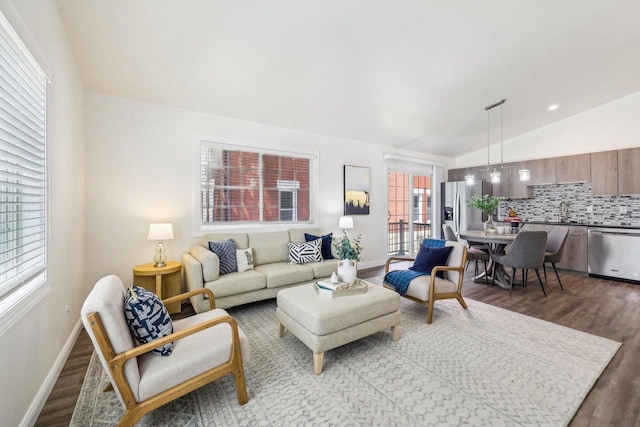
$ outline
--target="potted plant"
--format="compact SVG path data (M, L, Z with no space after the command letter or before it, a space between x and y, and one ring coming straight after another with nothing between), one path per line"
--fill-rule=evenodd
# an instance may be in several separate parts
M496 227L494 222L493 217L501 201L505 199L504 197L498 196L495 197L487 194L481 196L477 195L473 195L470 199L467 200L467 206L473 207L482 211L488 218L484 225L485 231L495 231Z
M361 234L354 239L350 239L346 230L343 230L343 235L339 238L335 238L333 244L337 254L341 260L338 264L338 270L337 272L339 280L349 284L353 283L357 275L356 261L360 261L360 254L363 248L360 243L362 238Z

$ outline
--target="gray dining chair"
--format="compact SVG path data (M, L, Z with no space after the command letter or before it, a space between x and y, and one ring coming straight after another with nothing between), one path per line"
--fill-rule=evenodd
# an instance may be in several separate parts
M514 278L518 269L522 269L522 274L523 286L526 286L528 271L530 269L534 269L545 297L547 296L546 292L539 273L539 269L543 267L548 234L544 231L523 231L517 234L511 245L510 249L506 254L500 255L495 254L491 256L495 262L503 266L512 268L512 273L510 279L510 295L512 290Z
M555 264L561 261L569 231L569 227L559 226L555 226L549 233L548 235L544 260L543 267L544 276L546 281L547 280L545 263L551 263L561 289L564 290Z
M489 284L488 281L487 262L489 261L490 257L487 250L484 247L483 243L481 248L475 245L468 244L467 255L467 265L465 266L465 270L467 269L470 262L474 260L474 276L478 276L478 261L483 261L485 274L485 280L487 285ZM442 224L443 233L446 241L459 241L455 233L450 226L446 224Z

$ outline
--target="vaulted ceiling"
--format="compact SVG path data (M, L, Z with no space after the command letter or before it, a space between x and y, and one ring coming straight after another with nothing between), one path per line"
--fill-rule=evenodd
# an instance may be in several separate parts
M450 157L455 157L481 148L487 144L487 106L504 98L504 139L508 139L640 90L640 0L563 0L480 0L325 0L321 1L265 0L57 0L59 9L87 90L331 136L388 145ZM496 110L490 110L493 124L500 120ZM552 103L560 106L553 112L546 110Z

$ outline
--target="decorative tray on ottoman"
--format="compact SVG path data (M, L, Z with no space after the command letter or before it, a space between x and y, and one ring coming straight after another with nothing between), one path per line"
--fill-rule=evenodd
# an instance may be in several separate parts
M366 292L368 288L368 284L360 279L356 278L353 284L349 285L345 283L331 284L328 280L316 282L314 286L315 291L321 296L331 298L354 295L362 294Z

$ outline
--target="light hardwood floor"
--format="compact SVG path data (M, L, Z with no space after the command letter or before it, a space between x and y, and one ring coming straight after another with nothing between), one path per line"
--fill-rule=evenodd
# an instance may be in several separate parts
M548 297L544 298L534 274L530 274L529 284L526 288L515 287L510 297L508 291L472 282L470 278L473 269L470 265L466 277L463 292L465 297L497 306L621 342L623 345L597 382L579 409L570 426L629 427L640 425L640 339L640 286L632 284L565 274L560 275L566 290L561 291L552 272L548 275L547 288ZM84 329L79 336L60 376L37 421L36 426L67 426L71 418L93 348ZM368 269L360 272L360 277L366 278L382 274L382 269ZM192 312L191 306L184 306L182 316Z

